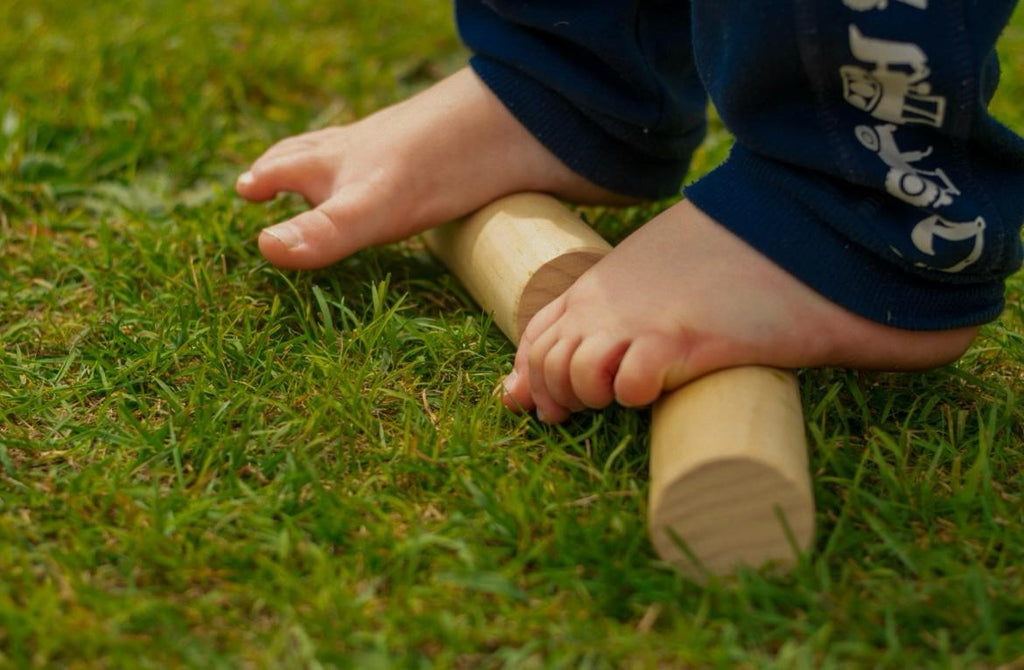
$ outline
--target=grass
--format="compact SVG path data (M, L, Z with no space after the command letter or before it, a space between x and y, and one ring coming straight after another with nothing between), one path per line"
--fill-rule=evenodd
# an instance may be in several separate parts
M552 429L502 411L492 392L515 353L451 279L414 244L370 250L326 271L284 274L266 265L254 247L255 231L299 205L288 198L267 207L243 205L229 188L236 174L270 142L303 129L352 120L421 88L462 60L445 2L101 2L13 1L0 4L0 415L0 666L23 667L995 667L1024 665L1024 382L1024 279L1011 280L1008 310L955 366L916 376L817 371L801 375L820 526L815 551L788 577L749 573L701 589L655 560L644 530L647 415L613 408ZM1004 85L993 105L1003 121L1024 132L1024 15L1020 11L1003 39ZM649 216L650 207L588 212L612 238ZM718 126L697 160L698 173L718 161L729 140Z

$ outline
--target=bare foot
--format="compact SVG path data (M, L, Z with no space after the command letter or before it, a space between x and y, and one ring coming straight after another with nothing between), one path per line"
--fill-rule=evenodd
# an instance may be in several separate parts
M615 401L626 406L641 406L701 375L727 367L753 363L788 368L830 366L893 370L927 369L953 361L965 351L977 333L977 327L937 332L913 332L874 323L840 308L803 285L685 200L650 221L586 273L565 293L536 315L522 336L513 372L506 380L505 404L514 409L536 409L541 420L558 423L582 408L602 408Z
M568 169L521 126L471 70L464 69L416 96L348 126L330 128L285 139L271 147L237 180L236 191L247 200L264 201L285 190L303 195L313 208L261 231L259 247L269 261L285 269L324 267L370 245L397 241L467 213L503 195L521 191L544 191L579 202L615 204L629 200L598 187Z

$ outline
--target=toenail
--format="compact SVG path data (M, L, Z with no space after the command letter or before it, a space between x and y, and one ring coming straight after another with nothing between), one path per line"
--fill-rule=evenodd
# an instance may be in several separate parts
M279 241L289 249L294 249L304 244L304 240L301 232L298 227L290 223L283 223L264 229L262 232L271 236Z
M518 373L514 371L507 375L503 381L503 385L504 389L507 394L511 394L516 383L518 378Z
M536 415L539 422L547 424L551 423L548 414L538 407L536 410Z
M254 177L250 171L246 171L237 178L237 183L244 186L248 186L254 182Z

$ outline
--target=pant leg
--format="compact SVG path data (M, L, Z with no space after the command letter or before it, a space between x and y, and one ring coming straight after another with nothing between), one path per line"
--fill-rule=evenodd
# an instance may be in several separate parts
M986 110L999 76L993 45L1013 10L1014 0L837 0L693 0L696 64L714 104L738 140L727 162L685 191L696 205L808 285L838 304L879 322L910 329L941 329L982 323L996 317L1003 308L1004 279L1021 264L1020 229L1024 212L1024 141L994 120Z
M474 54L470 65L511 111L545 146L576 172L613 191L639 197L658 197L677 194L691 155L704 137L707 99L695 70L691 51L689 3L681 0L544 0L540 3L521 0L456 0L456 14L461 37Z

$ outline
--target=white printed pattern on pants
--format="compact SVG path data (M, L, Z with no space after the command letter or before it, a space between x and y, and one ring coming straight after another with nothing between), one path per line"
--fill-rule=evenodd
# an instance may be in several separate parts
M844 5L856 11L867 11L875 9L886 9L888 5L888 0L843 0ZM919 9L927 9L928 4L928 0L897 0L900 2L910 5Z
M927 169L914 165L932 154L932 146L922 150L902 150L895 139L899 126L914 124L941 127L945 119L946 98L932 93L927 54L916 44L867 37L852 23L849 27L849 41L851 52L857 60L873 67L868 69L860 65L845 65L840 67L844 98L851 105L885 123L872 126L859 124L853 131L861 145L873 152L889 167L885 183L886 191L892 196L917 207L941 208L951 205L961 193L941 168ZM957 243L973 240L973 245L961 260L948 267L935 268L923 262L917 265L952 273L959 272L978 261L984 249L985 220L980 216L970 221L956 222L934 214L919 222L911 232L911 240L920 253L935 257L935 238ZM889 0L843 0L844 5L856 12L887 8ZM917 9L927 10L929 0L898 0Z

